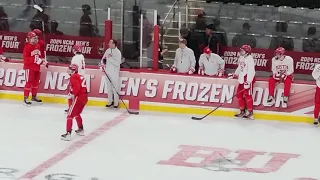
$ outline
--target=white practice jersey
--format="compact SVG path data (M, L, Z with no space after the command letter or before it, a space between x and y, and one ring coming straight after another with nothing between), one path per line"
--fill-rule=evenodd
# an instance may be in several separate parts
M282 74L289 75L293 74L294 70L294 63L293 59L289 56L286 56L282 59L284 60L277 60L276 57L273 57L272 60L272 73L275 74Z
M212 52L210 58L207 58L206 54L202 54L200 57L199 62L199 67L204 69L204 73L209 76L216 75L220 69L223 70L225 69L225 61L218 55Z
M250 84L253 80L255 76L255 63L253 57L250 55L246 56L240 56L238 60L238 66L234 74L238 76L238 81L241 85L242 84L246 81L250 82ZM246 80L245 78L246 76Z
M72 59L71 62L71 64L76 64L78 67L78 74L84 76L85 74L85 59L83 55L81 54L75 54Z
M103 57L102 56L102 60L105 59L106 59L106 65L105 70L106 68L106 73L111 77L115 77L115 79L118 79L120 71L121 57L122 56L120 50L117 48L115 48L113 49L110 48L106 50Z
M316 80L316 84L320 89L320 64L317 64L314 68L314 69L312 73L313 78Z
M187 73L191 68L195 68L195 64L196 62L193 50L187 47L183 48L185 49L178 48L176 51L174 63L174 65L177 69L177 72L180 73Z

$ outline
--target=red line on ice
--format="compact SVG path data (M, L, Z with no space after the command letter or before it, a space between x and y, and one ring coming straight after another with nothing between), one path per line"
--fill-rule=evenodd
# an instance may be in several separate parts
M19 178L17 179L23 179L30 180L55 165L60 161L61 161L71 155L78 150L95 139L100 136L114 126L115 126L124 121L128 116L128 114L124 113L122 113L122 114L107 122L97 129L92 132L88 135L70 145L69 147L65 149L60 152L31 170Z

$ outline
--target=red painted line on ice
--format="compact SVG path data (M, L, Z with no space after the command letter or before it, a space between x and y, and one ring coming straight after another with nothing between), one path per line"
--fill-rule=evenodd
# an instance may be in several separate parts
M71 155L78 150L95 139L100 136L111 128L119 124L125 120L128 116L128 114L124 113L122 113L122 114L118 116L110 121L104 124L100 127L88 135L70 145L69 147L63 150L49 159L39 165L19 178L17 179L31 179L37 176L46 170L57 164L60 160L61 161Z

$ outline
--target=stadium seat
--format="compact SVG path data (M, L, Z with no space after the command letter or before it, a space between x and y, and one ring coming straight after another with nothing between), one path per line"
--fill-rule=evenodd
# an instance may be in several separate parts
M16 32L26 32L30 31L30 21L20 20L14 20L14 26L13 24L10 28L11 31Z
M318 9L312 9L314 10L309 10L307 14L308 20L310 23L320 23L320 10Z
M238 4L224 4L221 6L220 17L221 18L232 19L236 17L236 14L238 9L240 5Z
M66 9L63 9L53 8L50 10L50 14L49 15L51 20L56 20L58 22L65 22L66 20L66 11L67 11ZM69 10L68 8L68 10L68 12Z
M230 20L228 19L219 19L220 21L220 27L228 32L229 32L229 31L231 27Z
M259 36L261 37L256 37L257 41L257 46L255 47L260 48L266 49L269 48L270 43L271 41L271 37L265 36Z
M9 18L15 18L19 16L19 14L23 14L22 13L25 9L27 7L23 6L5 6L4 9L7 14Z
M59 23L58 28L58 30L64 33L64 35L71 35L75 36L79 35L79 29L80 28L76 29L72 26L74 26L73 24L63 23Z
M293 22L307 22L309 21L309 17L307 16L309 9L303 8L290 8L290 18L289 20Z
M253 19L257 20L261 20L265 21L270 20L273 12L274 7L268 6L256 6L254 11L253 18Z
M253 5L240 5L238 10L237 17L237 18L246 19L251 19L253 16L255 7L257 6Z
M71 23L80 23L80 19L83 14L83 12L81 10L77 9L69 9L68 11L67 9L66 16L66 22Z
M201 6L203 6L204 10L204 11L206 14L206 15L214 17L214 18L219 16L220 9L222 5L221 3L215 3L213 2L209 4L205 3L202 3Z
M51 0L51 5L50 5L51 7L62 8L72 8L74 7L74 3L73 0Z
M251 32L255 34L265 34L266 32L266 25L264 21L250 21L249 23L251 26Z
M11 0L7 1L8 4L13 5L22 6L26 4L26 1L22 0Z

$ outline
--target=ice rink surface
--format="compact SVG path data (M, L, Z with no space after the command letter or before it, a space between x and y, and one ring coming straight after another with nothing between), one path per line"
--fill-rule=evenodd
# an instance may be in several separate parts
M65 122L64 105L44 104L40 106L25 107L18 102L0 101L0 179L71 180L209 180L305 180L320 179L319 165L320 157L320 129L308 124L295 124L272 121L252 121L238 120L219 117L210 117L202 121L193 121L190 116L184 116L168 114L154 114L143 112L139 115L128 115L122 110L110 110L98 107L88 107L83 114L86 137L77 137L74 133L70 142L60 141L60 135L65 132ZM74 121L74 130L77 125Z

